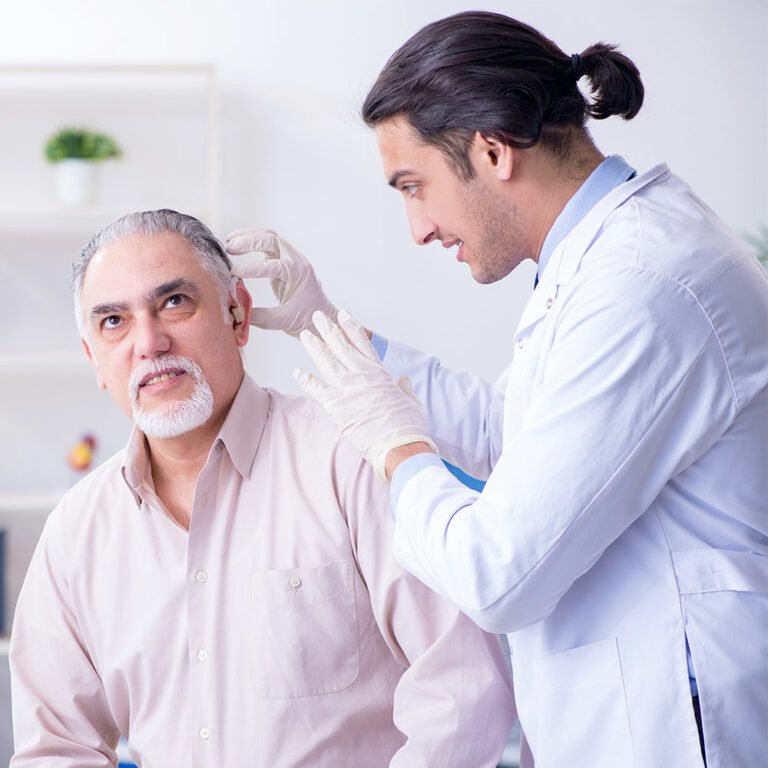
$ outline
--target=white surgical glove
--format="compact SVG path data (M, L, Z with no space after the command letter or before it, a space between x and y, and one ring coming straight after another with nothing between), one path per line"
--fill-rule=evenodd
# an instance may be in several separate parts
M293 375L304 391L319 401L339 429L373 466L379 477L386 480L385 463L388 452L400 446L420 442L428 444L437 453L436 445L427 435L425 418L420 404L405 378L397 383L383 366L364 329L345 310L338 312L338 326L322 313L315 313L313 319L321 338L306 330L299 337L326 383L304 370L296 369Z
M338 311L324 293L310 262L289 243L271 230L248 228L234 231L226 237L226 250L231 255L240 255L253 252L261 252L267 256L266 260L233 267L232 274L241 278L270 278L272 289L279 303L277 307L258 307L251 310L250 324L267 330L281 330L297 338L303 329L313 329L312 314L319 310L335 320Z

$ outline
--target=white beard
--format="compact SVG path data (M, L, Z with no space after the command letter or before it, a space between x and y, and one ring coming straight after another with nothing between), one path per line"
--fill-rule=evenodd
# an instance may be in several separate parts
M135 370L131 378L129 386L133 419L138 428L147 436L158 438L171 438L179 436L200 427L209 420L213 412L213 393L200 367L189 358L171 355L166 355L159 358L146 361ZM180 368L193 379L194 388L191 396L185 400L173 401L163 404L148 412L143 409L139 401L139 382L148 375L159 373L170 368Z

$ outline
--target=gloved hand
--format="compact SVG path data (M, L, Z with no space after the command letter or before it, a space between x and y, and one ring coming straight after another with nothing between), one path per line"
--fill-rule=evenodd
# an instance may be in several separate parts
M338 315L338 325L318 311L312 318L321 338L308 331L301 332L300 339L324 379L325 384L303 369L295 369L294 376L303 390L321 403L339 429L373 466L378 476L387 481L385 466L387 454L396 447L419 442L427 443L437 453L435 443L427 436L425 419L421 406L405 378L397 383L382 365L363 327L343 309Z
M279 303L277 307L258 307L251 310L250 324L264 329L282 330L296 338L304 329L313 329L312 314L317 310L336 320L337 310L324 293L310 262L289 243L270 230L247 228L231 232L226 239L226 251L232 255L240 255L252 252L263 252L267 260L233 267L232 274L241 278L269 278L274 293Z

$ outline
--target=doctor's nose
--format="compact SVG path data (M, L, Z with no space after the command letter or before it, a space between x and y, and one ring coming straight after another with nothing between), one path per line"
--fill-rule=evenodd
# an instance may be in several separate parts
M415 208L415 206L410 206L407 210L407 214L410 231L413 239L417 245L426 245L435 240L437 228L430 218Z
M141 359L153 358L169 353L171 345L171 339L163 327L162 323L155 318L136 318L133 331L134 335L134 354Z

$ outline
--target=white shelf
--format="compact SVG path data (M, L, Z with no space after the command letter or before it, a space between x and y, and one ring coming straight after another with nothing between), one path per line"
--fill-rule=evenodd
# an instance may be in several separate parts
M33 371L55 368L62 373L82 373L91 370L91 365L84 353L50 351L48 352L43 351L35 353L0 353L0 372Z
M86 237L94 233L103 226L132 211L127 208L59 208L47 210L0 210L0 232L5 233L23 234L30 237L40 236L48 238L63 234L70 234ZM207 223L211 220L210 213L206 211L184 211Z
M154 90L166 95L171 90L177 93L194 92L210 88L215 79L215 68L209 63L76 65L51 63L36 65L0 65L0 88L7 91L28 95L30 91L48 93L54 92L58 94L75 91L119 93L139 92L145 94Z
M4 170L0 182L0 232L22 233L28 236L90 233L119 216L137 210L170 206L199 217L216 231L220 174L219 92L215 64L202 62L145 64L72 65L52 62L36 65L0 65L0 105L6 118L0 125L0 160ZM102 208L82 211L56 210L52 168L45 162L43 149L52 132L65 126L81 126L112 135L123 150L123 159L103 163L99 170Z
M94 232L99 228L129 211L114 209L95 208L69 209L62 208L50 210L0 210L0 231L48 236L64 233L80 234Z
M48 491L50 492L0 492L0 512L41 513L46 514L53 510L60 500L63 492Z

